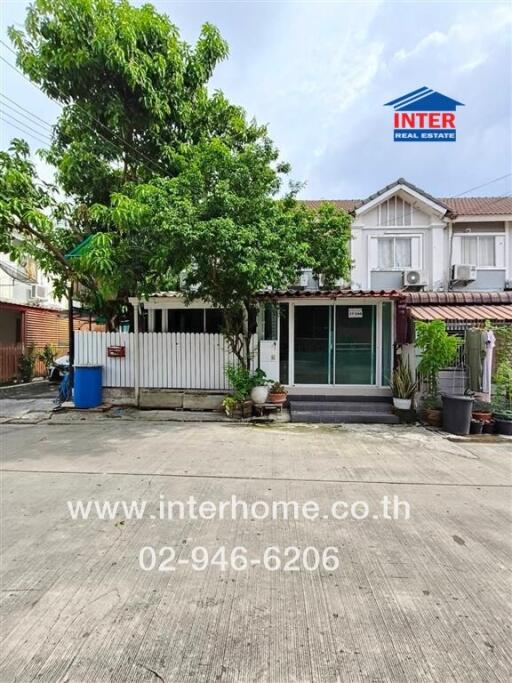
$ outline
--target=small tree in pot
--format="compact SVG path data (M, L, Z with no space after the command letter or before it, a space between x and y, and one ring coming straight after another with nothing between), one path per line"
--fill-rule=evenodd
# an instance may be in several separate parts
M449 366L455 361L460 341L457 337L448 334L444 321L436 320L429 322L416 322L416 346L422 353L418 368L418 373L426 387L426 398L423 403L426 421L433 426L439 426L441 422L441 409L439 385L439 374L441 370Z

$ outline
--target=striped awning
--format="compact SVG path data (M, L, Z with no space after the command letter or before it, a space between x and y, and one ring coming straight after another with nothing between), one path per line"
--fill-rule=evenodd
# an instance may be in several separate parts
M512 322L512 305L505 304L503 305L479 305L457 306L409 306L409 314L412 319L421 321L442 320L476 321L493 320L507 322Z

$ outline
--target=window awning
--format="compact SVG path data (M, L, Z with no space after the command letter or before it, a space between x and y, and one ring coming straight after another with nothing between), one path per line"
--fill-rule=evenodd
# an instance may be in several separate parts
M478 305L456 306L409 306L409 314L412 319L421 321L442 320L476 321L493 320L507 322L512 322L512 305L505 304L503 305Z

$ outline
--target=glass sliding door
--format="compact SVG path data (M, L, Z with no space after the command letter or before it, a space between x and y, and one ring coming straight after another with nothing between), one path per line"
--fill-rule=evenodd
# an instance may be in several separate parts
M308 385L375 385L388 382L391 368L391 305L387 303L383 305L382 316L377 317L377 306L372 304L354 305L294 305L294 323L293 356L294 364L293 383ZM377 336L377 321L382 318L382 333ZM377 338L380 338L379 358L377 363ZM377 365L379 369L379 378L377 378Z
M376 305L362 305L360 306L336 306L335 327L335 384L362 385L371 385L376 383Z
M329 384L332 380L331 374L332 360L332 306L328 305L319 306L299 305L294 307L295 320L294 325L294 380L296 384Z

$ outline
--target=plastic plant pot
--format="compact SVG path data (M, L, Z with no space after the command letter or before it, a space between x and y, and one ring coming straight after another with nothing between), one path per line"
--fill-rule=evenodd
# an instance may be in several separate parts
M470 433L470 429L472 410L474 399L468 396L442 395L443 409L443 429L450 433L458 435L466 435Z
M484 423L481 421L472 419L470 423L470 434L482 434L483 428Z

